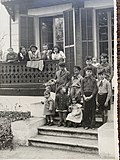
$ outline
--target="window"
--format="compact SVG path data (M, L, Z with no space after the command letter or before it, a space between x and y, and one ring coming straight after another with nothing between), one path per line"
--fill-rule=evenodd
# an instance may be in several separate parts
M98 35L97 39L98 47L98 53L100 57L101 53L105 53L108 54L109 60L109 61L113 67L114 62L113 64L114 58L114 9L112 8L108 9L100 9L96 11L97 21L97 31Z
M33 17L21 16L20 19L20 46L26 46L24 47L29 48L31 44L34 44L35 43L34 30L34 18Z
M54 18L54 45L58 45L60 48L61 49L63 50L63 17L57 17L59 18Z
M82 56L84 61L83 65L85 66L85 57L89 55L89 56L93 56L94 55L93 50L93 10L91 9L81 9L81 34L82 38L81 36L82 44Z
M40 39L41 45L40 43L41 49L42 51L42 47L44 44L48 44L48 46L50 49L53 48L53 17L43 17L45 18L40 18L39 23L40 21Z

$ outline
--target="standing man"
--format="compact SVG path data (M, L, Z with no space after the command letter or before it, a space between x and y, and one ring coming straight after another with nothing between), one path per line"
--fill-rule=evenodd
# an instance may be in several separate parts
M65 62L59 62L59 69L56 73L55 77L56 89L56 93L57 93L60 87L65 87L65 88L67 92L69 85L70 87L70 81L71 79L69 70L68 72L65 65Z

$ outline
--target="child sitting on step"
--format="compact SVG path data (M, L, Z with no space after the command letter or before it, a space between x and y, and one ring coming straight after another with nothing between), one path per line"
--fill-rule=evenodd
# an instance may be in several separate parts
M73 127L76 127L74 128L78 127L78 124L80 124L82 120L83 116L82 109L82 105L77 103L76 104L76 100L74 97L72 100L72 104L73 105L69 106L69 111L70 111L72 112L68 114L66 119L67 121L67 126L70 127L73 123Z
M44 101L44 114L46 118L46 125L48 125L52 126L53 124L53 117L55 113L54 101L51 97L49 89L48 91L47 89L44 93L45 100Z

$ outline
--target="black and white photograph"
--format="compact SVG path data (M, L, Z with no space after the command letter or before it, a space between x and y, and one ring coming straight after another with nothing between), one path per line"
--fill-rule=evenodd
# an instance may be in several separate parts
M86 159L115 160L119 159L117 105L117 95L118 91L117 86L117 11L116 0L0 0L0 159Z

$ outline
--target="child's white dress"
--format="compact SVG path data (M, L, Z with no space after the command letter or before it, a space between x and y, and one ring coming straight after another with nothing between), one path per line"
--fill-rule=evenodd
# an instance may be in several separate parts
M81 109L82 105L80 104L73 104L69 107L72 109L72 112L68 114L66 120L76 123L81 123L83 117L82 108Z

